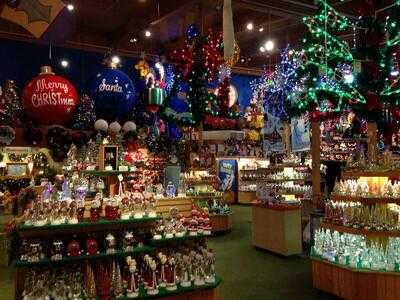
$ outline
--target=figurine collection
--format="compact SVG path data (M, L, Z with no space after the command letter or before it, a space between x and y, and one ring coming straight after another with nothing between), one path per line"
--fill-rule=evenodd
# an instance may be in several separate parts
M215 256L213 252L205 247L201 242L190 246L183 246L173 250L163 251L135 256L129 256L120 260L101 261L82 265L73 265L60 268L32 268L28 270L22 295L24 300L51 299L68 299L77 300L83 297L88 300L113 298L117 299L125 297L130 298L136 298L146 295L157 295L162 290L173 292L182 287L198 287L216 283L215 266Z

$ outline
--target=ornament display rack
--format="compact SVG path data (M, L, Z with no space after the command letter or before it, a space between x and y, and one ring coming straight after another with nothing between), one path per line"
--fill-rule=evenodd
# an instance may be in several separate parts
M260 179L255 176L248 176L254 174L264 174L264 172L267 168L269 164L269 160L255 157L239 157L237 161L238 161L238 204L250 204L257 199L256 193L257 189L257 183Z
M258 199L261 194L270 193L274 196L279 196L290 202L293 201L300 201L302 209L302 218L308 219L311 211L311 186L312 182L311 177L311 171L307 164L304 164L292 162L286 162L269 166L267 169L261 170L262 174L259 176L261 177L258 181ZM301 173L308 174L303 178L296 178L294 175L299 169ZM281 178L271 178L275 172L279 172L282 174Z
M47 267L53 269L67 265L75 264L79 265L91 261L95 261L111 259L124 259L129 256L144 255L142 254L156 253L158 248L173 247L180 245L183 242L189 242L195 240L204 240L208 236L198 233L195 236L187 234L181 237L144 240L144 244L140 244L129 251L125 251L116 249L113 253L100 252L94 255L82 254L74 257L68 256L64 256L59 260L52 260L48 258L44 258L33 262L23 261L19 259L14 260L13 264L16 268L14 276L14 299L23 299L22 294L26 278L27 270L33 268L42 268ZM160 217L145 217L141 219L118 220L110 221L101 219L96 222L85 221L75 224L51 225L40 226L40 227L21 224L17 226L17 235L22 239L28 238L35 239L45 238L49 240L82 235L89 236L96 233L105 234L112 232L118 232L123 229L138 230L148 230ZM156 296L147 294L143 287L140 287L139 296L134 299L149 299L154 297L174 300L181 299L218 300L218 287L222 280L218 275L213 283L209 283L199 286L179 287L173 291L169 291L159 287L159 292ZM126 296L122 299L128 299Z
M397 263L391 262L385 249L389 247L390 241L400 237L400 231L386 228L378 223L379 219L356 220L361 224L353 225L349 223L352 219L348 212L342 211L343 215L338 215L338 212L327 211L324 222L320 224L320 232L327 234L333 238L344 235L349 237L362 239L364 246L359 245L361 253L367 247L376 247L373 249L381 249L382 254L375 254L369 252L370 257L355 253L356 249L346 250L336 245L324 240L316 241L311 251L313 287L345 299L364 300L386 300L399 298L400 274ZM364 196L340 193L334 191L330 198L333 203L342 203L346 204L357 203L362 207L368 208L370 213L376 205L383 205L400 204L400 198L386 196L379 194L385 183L400 178L400 169L375 169L369 170L347 169L342 172L342 179L359 179L368 184L369 189ZM366 190L365 185L361 189ZM343 217L343 221L338 220Z

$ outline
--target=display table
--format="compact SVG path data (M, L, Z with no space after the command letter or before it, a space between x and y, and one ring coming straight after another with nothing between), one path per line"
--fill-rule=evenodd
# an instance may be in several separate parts
M317 258L312 259L313 286L318 289L335 295L342 298L350 300L391 300L400 299L400 273L390 272L378 272L358 269L354 269L328 262Z
M241 204L250 204L254 201L257 200L257 196L255 191L239 191L238 196L238 203Z
M231 214L225 214L223 215L210 215L210 219L213 233L227 232L231 230L232 228L232 219Z
M289 208L281 209L266 207L260 204L256 204L254 203L252 207L252 242L254 246L264 249L286 256L298 254L302 253L302 240L301 217L301 206L296 206Z

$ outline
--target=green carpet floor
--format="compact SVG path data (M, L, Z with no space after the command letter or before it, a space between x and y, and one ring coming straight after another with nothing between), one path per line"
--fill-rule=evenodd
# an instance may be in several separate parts
M311 279L311 265L309 259L298 257L285 258L254 248L251 244L251 208L244 206L233 206L233 229L231 233L209 239L209 246L215 250L217 257L217 273L224 279L220 288L221 300L315 300L331 300L336 298L313 289ZM0 300L12 300L12 268L0 268Z
M293 300L307 300L315 299L330 300L336 298L313 289L311 275L311 264L309 259L298 257L283 257L261 250L257 249L251 245L251 208L247 206L233 206L233 229L231 233L210 239L209 246L216 251L217 260L217 272L223 279L221 287L221 300Z

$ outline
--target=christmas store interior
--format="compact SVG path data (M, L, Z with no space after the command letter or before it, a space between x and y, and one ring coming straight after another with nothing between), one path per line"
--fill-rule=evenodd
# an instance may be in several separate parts
M110 300L119 299L214 300L334 300L400 300L400 0L36 0L0 0L0 300Z

